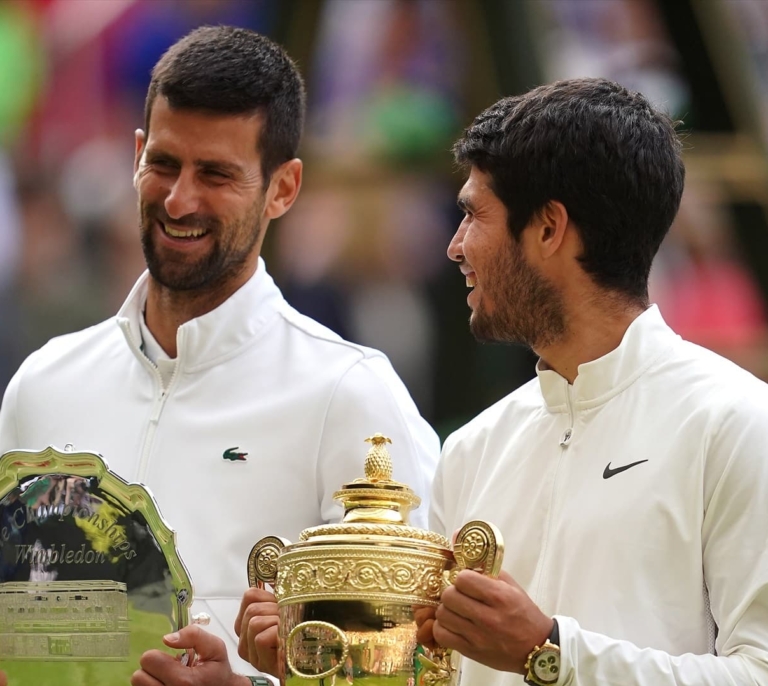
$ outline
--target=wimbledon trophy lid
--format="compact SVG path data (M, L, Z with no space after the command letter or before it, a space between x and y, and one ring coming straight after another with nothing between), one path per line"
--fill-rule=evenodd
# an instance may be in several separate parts
M333 497L344 506L344 517L340 523L326 525L305 529L300 536L300 541L312 541L321 538L326 541L331 537L353 543L361 537L384 537L390 544L407 543L429 544L446 550L450 548L449 540L440 534L410 526L408 519L410 511L420 506L421 500L408 485L392 480L392 461L386 446L393 441L379 433L365 440L372 445L366 456L364 465L365 477L356 479L346 484Z

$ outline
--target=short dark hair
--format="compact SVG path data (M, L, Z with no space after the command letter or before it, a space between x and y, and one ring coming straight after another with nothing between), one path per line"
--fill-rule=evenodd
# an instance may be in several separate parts
M165 97L172 108L235 115L259 113L264 117L259 143L262 170L266 184L278 165L295 158L303 129L306 97L303 81L296 66L281 47L266 37L250 30L226 26L204 26L194 30L168 49L153 68L145 104L145 129L148 135L152 107L158 95Z
M681 158L682 146L672 119L653 108L644 96L605 79L586 78L561 81L539 87L521 95L502 99L479 115L452 148L458 164L475 167L490 175L493 191L507 208L509 229L516 240L537 212L554 199L564 205L578 229L584 248L579 262L597 285L647 303L647 287L651 264L678 211L684 184L685 169Z

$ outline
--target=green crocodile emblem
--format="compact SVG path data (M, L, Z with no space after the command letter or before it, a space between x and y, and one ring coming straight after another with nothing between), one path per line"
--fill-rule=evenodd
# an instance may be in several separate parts
M239 452L239 447L234 447L226 450L223 454L223 459L233 461L246 461L247 452Z

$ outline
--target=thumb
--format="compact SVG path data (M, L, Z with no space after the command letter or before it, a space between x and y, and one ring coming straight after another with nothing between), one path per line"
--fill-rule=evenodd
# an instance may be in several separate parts
M163 642L171 648L180 649L193 649L200 660L209 661L227 661L226 645L222 640L206 631L197 625L191 625L163 637Z

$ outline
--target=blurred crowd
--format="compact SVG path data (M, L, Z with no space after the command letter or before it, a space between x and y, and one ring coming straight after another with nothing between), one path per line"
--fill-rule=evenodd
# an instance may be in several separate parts
M25 355L55 335L87 326L114 313L143 267L132 184L133 131L143 126L143 101L151 67L169 44L199 24L234 24L270 34L297 56L308 85L308 122L301 153L306 163L305 187L294 209L272 231L265 248L268 267L293 305L350 339L385 350L425 415L443 434L533 374L531 355L518 349L478 349L467 331L464 281L444 252L460 218L454 198L461 181L451 165L450 144L477 111L500 96L485 38L488 28L478 4L452 0L328 0L319 4L273 0L0 0L0 391ZM672 327L685 337L711 347L768 379L765 300L735 241L727 193L694 177L689 181L682 210L653 272L653 298ZM606 76L644 93L685 123L691 92L654 0L539 0L532 4L539 64L546 81L582 75ZM768 114L768 2L744 0L728 8L748 47L755 72L755 96ZM477 81L490 84L483 100L478 103ZM301 31L311 16L313 30Z

